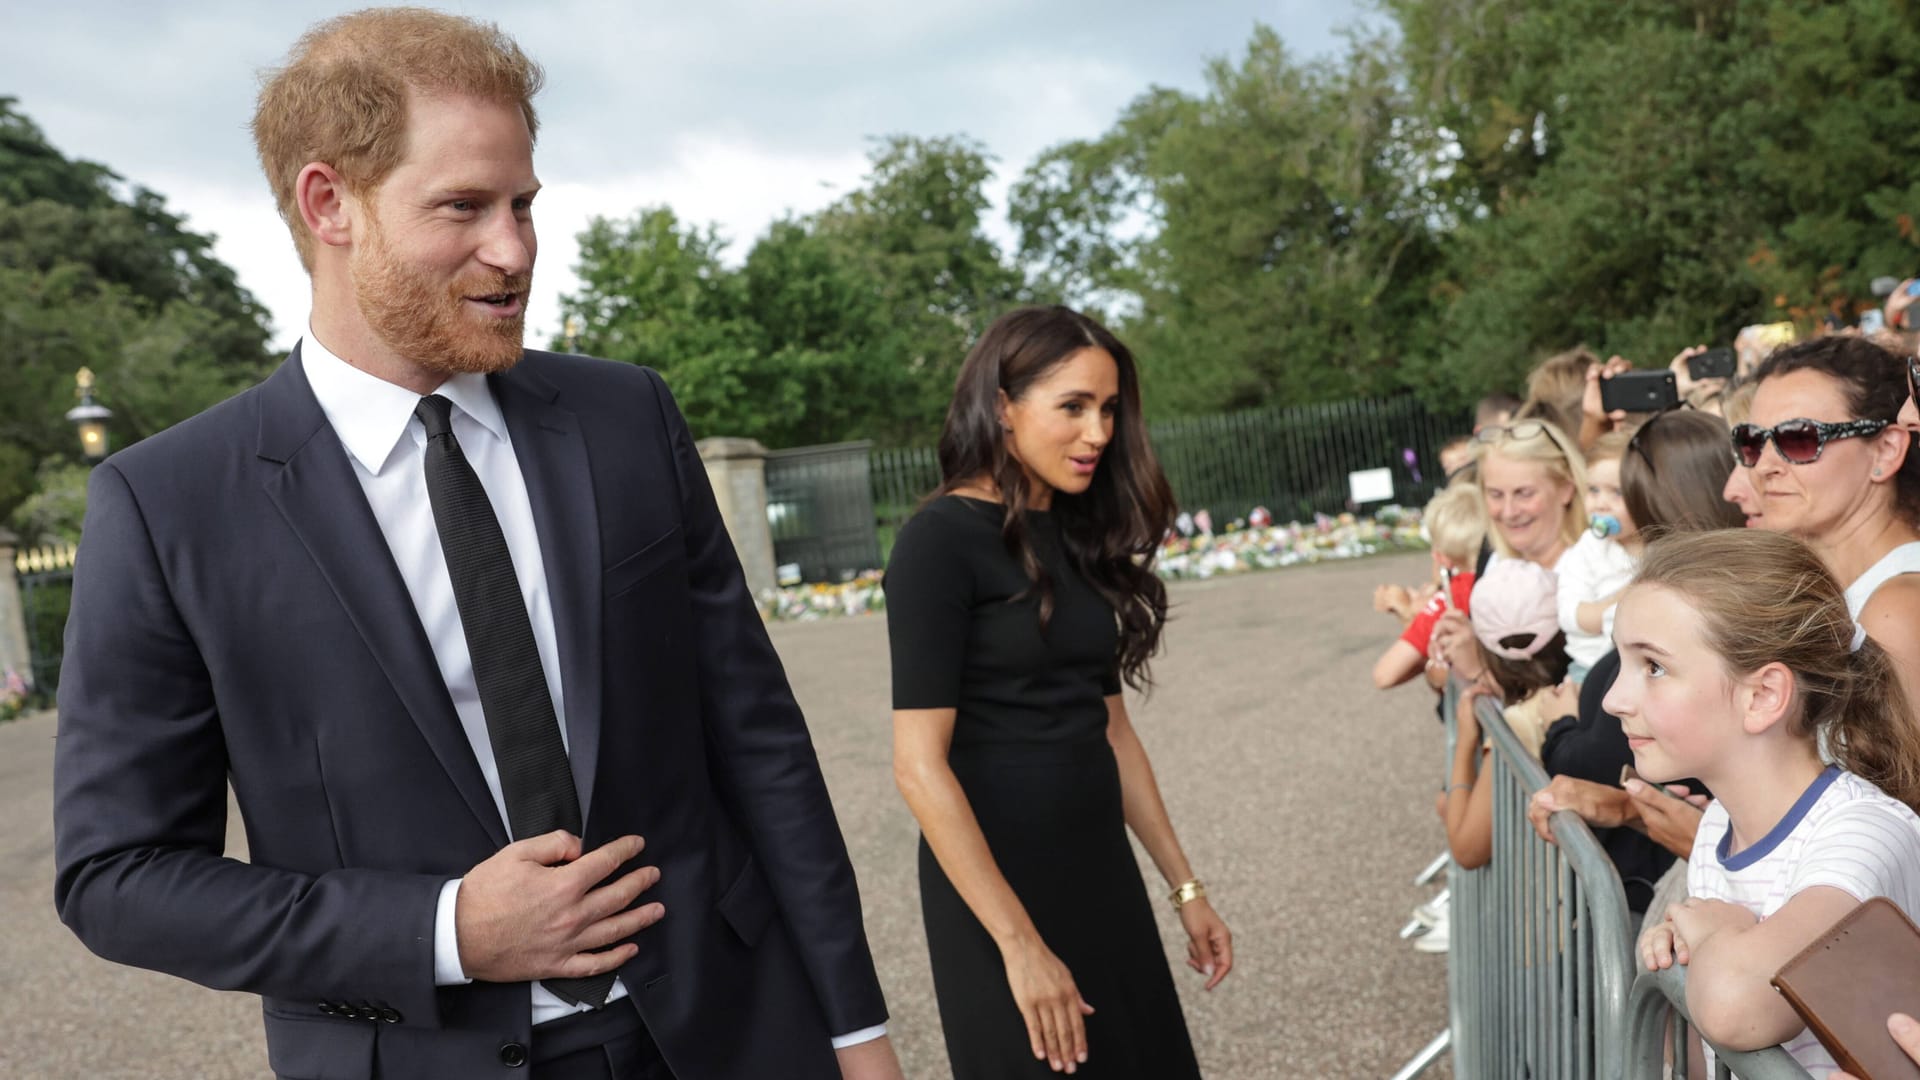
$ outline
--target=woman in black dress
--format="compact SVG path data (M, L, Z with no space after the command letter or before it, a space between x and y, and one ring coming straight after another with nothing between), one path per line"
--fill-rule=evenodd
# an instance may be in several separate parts
M920 884L936 992L955 1080L997 1080L1062 1072L1105 1078L1180 1080L1200 1076L1146 890L1127 836L1130 826L1166 879L1190 944L1188 962L1215 987L1232 966L1230 935L1183 854L1121 695L1121 681L1143 688L1166 615L1166 595L1149 562L1175 513L1171 492L1147 441L1132 355L1108 330L1068 308L1020 309L998 320L968 354L938 447L944 483L896 538L885 582L893 674L896 781L921 827Z

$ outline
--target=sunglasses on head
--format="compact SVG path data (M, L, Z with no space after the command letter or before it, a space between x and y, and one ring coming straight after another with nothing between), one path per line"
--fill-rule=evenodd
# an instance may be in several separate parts
M1890 424L1884 420L1864 419L1833 423L1797 418L1784 421L1770 428L1764 428L1748 423L1737 424L1732 430L1731 437L1735 456L1741 465L1751 468L1758 464L1770 437L1782 458L1791 464L1802 465L1817 462L1827 441L1876 435Z
M1485 427L1473 435L1476 441L1483 444L1495 444L1504 436L1516 441L1534 438L1544 435L1548 437L1563 454L1567 453L1565 447L1543 422L1530 420L1526 420L1507 425Z
M1910 398L1915 400L1916 404L1920 404L1920 375L1920 357L1910 355L1904 358Z

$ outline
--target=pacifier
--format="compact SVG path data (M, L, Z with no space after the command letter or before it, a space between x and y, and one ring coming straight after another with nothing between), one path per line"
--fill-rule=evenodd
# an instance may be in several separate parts
M1596 538L1605 539L1619 535L1622 531L1622 525L1618 518L1609 514L1593 514L1590 519L1590 530Z

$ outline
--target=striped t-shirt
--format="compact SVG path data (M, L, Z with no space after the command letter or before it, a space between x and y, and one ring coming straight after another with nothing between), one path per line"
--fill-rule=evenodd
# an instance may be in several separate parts
M1732 902L1765 920L1803 889L1822 885L1839 889L1862 901L1878 896L1887 897L1911 917L1920 918L1920 815L1858 776L1829 765L1768 834L1738 853L1728 854L1732 839L1728 814L1717 800L1706 809L1688 865L1688 895ZM1783 1046L1816 1079L1839 1068L1811 1032L1804 1030ZM1709 1076L1713 1066L1709 1049Z

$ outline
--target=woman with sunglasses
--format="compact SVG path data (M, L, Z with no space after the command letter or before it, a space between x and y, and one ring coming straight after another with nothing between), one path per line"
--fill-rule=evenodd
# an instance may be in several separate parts
M1796 536L1809 544L1843 583L1853 616L1894 660L1910 699L1920 706L1920 455L1908 454L1912 432L1897 421L1911 395L1909 370L1900 357L1864 338L1833 335L1781 348L1760 365L1750 417L1732 429L1733 448L1761 511L1755 526Z
M1584 499L1586 484L1584 460L1563 431L1549 421L1520 420L1508 426L1484 428L1475 435L1480 454L1476 478L1486 510L1494 554L1488 570L1502 560L1521 559L1553 571L1589 525ZM1477 678L1485 667L1466 617L1452 611L1435 626L1432 649L1464 679Z

